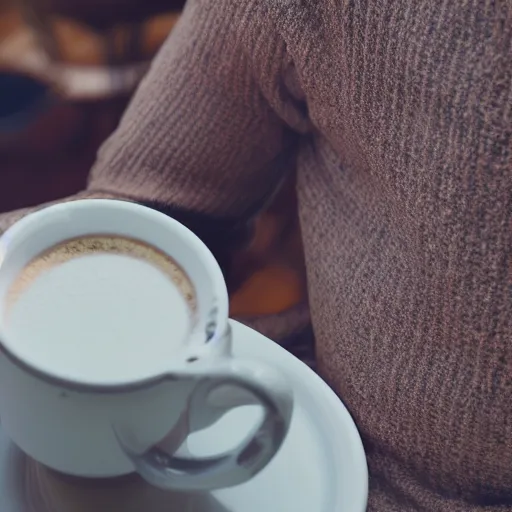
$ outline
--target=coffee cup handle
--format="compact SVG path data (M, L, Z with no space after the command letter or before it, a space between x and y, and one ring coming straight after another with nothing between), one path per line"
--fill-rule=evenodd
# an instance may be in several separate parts
M184 457L168 453L155 445L142 454L135 453L121 441L121 446L134 465L137 472L147 481L154 486L171 490L185 490L206 491L239 485L249 480L266 466L281 447L289 428L293 407L293 398L292 391L286 381L276 370L252 361L248 363L238 359L230 359L219 368L218 360L214 368L195 367L194 375L200 379L189 401L187 437L190 433L212 424L227 412L239 406L258 404L263 408L264 414L258 428L235 448L215 456L202 458ZM215 397L214 393L222 388L226 390Z

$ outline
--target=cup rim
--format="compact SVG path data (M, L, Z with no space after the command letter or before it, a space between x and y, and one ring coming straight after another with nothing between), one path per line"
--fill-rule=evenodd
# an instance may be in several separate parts
M102 205L133 212L135 210L150 217L157 222L166 223L189 238L194 250L199 252L211 271L212 285L218 292L218 299L220 303L219 320L216 325L215 334L208 344L214 350L214 345L222 342L228 323L229 302L227 289L221 269L212 253L200 238L182 224L165 214L134 202L115 199L101 199L90 198L71 201L48 206L27 215L7 229L0 238L0 273L2 269L4 255L8 250L9 240L19 236L25 231L47 217L71 209L94 207L93 203ZM6 341L5 330L0 320L0 352L22 370L43 381L74 391L93 393L117 393L137 390L152 387L164 381L175 380L183 367L173 367L172 362L167 370L139 379L114 381L106 383L97 383L68 378L53 374L28 361L17 353Z

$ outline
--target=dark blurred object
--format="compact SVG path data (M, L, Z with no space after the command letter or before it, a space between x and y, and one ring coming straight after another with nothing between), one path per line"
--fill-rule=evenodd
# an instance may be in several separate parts
M30 153L37 154L39 159L42 155L51 155L65 147L70 147L82 135L81 130L84 125L84 115L77 110L72 104L64 101L52 88L51 84L31 75L12 70L0 68L0 154L1 158L0 163L2 167L9 159L18 154L25 156Z
M0 130L0 211L7 211L56 199L67 196L85 188L87 176L94 161L97 149L115 128L128 100L124 97L85 103L65 101L54 94L49 102L35 109L28 103L24 104L25 112L14 119L10 116L10 121L16 121L5 130Z
M84 189L89 171L94 162L97 149L105 139L114 130L127 101L124 97L90 103L85 106L81 104L62 103L47 111L23 136L29 151L0 151L0 211L9 211L26 206L39 204L70 195ZM85 109L88 120L88 129L84 137L73 135L81 132L75 129L82 127Z
M8 70L0 71L0 136L13 134L23 130L36 118L39 113L49 107L52 102L52 95L50 86L27 75L25 75Z

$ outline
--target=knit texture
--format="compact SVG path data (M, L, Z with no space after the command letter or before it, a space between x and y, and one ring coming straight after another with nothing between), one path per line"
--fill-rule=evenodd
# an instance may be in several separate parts
M101 193L196 212L230 224L250 217L289 171L296 167L298 200L319 371L348 406L364 439L371 476L370 512L411 511L472 512L512 510L512 6L509 0L401 0L380 2L364 0L190 0L179 24L157 58L117 130L101 150L91 176L89 194ZM14 218L5 215L1 226L8 226Z

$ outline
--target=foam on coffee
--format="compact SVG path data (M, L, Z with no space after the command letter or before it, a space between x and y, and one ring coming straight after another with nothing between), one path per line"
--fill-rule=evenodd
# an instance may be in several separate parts
M16 347L25 359L39 367L50 369L54 366L65 368L70 377L88 380L108 381L139 378L151 374L153 368L165 358L171 359L177 350L186 340L191 328L197 308L195 289L189 277L173 259L158 249L141 241L113 235L95 235L68 240L53 247L33 259L18 275L9 288L6 304L6 317L7 335L15 339Z

